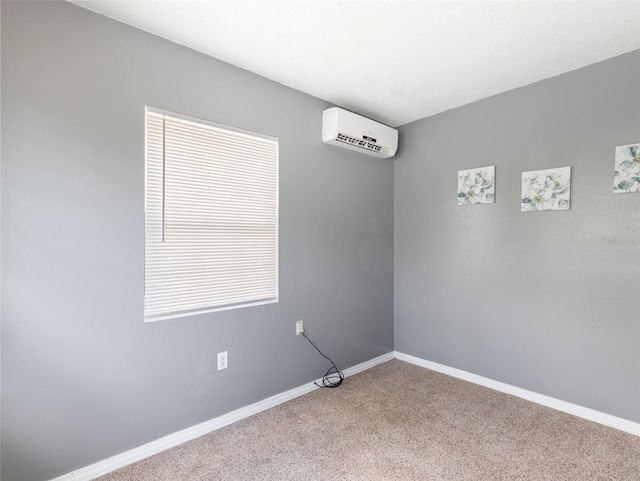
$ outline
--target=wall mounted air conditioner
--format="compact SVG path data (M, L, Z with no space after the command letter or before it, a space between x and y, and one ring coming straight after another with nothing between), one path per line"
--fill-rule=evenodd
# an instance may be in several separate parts
M395 155L398 143L398 131L390 127L367 118L337 107L324 110L323 115L322 142L331 144L381 158L388 158Z

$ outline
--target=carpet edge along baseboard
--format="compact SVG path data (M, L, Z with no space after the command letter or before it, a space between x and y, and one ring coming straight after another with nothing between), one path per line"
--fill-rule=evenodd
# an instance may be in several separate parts
M275 395L263 400L201 423L165 436L128 451L76 470L53 479L50 481L90 481L96 478L174 447L271 408L308 393L319 388L312 381L303 385ZM394 351L385 354L343 370L344 377L349 377L391 360L395 357ZM314 382L321 382L320 378Z
M308 393L318 388L314 383L310 382L266 399L188 428L176 432L128 451L71 472L50 481L89 481L131 464L191 440ZM349 377L391 360L396 359L514 396L631 434L640 436L640 424L591 409L530 391L464 371L396 351L393 351L344 370L345 377Z
M558 399L494 380L455 368L440 364L396 351L394 355L396 359L420 366L447 375L511 395L569 414L613 428L633 435L640 436L640 423L638 423Z

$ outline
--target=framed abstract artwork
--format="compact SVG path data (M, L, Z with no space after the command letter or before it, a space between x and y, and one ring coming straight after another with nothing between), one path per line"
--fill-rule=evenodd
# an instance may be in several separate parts
M569 210L570 206L570 195L571 167L563 167L537 171L522 172L522 181L521 211Z
M494 203L495 195L495 166L487 166L489 167L476 168L468 170L458 171L458 205Z
M615 147L615 161L614 182L613 193L625 193L640 192L640 143Z

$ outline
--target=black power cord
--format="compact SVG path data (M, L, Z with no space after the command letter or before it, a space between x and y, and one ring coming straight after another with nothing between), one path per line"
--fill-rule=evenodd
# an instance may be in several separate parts
M335 388L339 387L342 383L344 379L344 374L338 369L333 361L329 357L322 353L318 347L302 332L300 334L305 337L314 348L325 358L331 362L332 366L322 378L322 386L316 382L313 383L320 388Z

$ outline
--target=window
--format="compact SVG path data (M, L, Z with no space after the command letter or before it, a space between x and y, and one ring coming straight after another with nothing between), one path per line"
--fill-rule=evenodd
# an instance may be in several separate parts
M221 126L147 107L146 115L145 273L144 312L145 322L200 313L275 302L278 298L278 140L273 138Z

